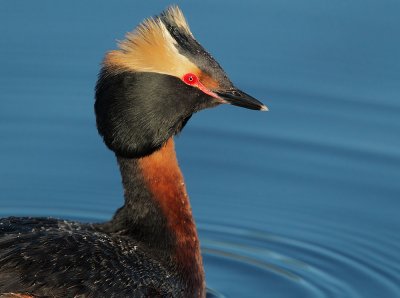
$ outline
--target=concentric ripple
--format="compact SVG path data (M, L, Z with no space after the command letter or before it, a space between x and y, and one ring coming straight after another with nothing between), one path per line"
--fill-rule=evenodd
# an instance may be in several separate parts
M285 298L296 297L341 298L398 297L400 290L398 281L400 266L392 256L393 251L398 251L395 241L386 240L385 246L392 249L384 252L370 239L365 234L355 235L350 235L349 231L337 229L340 234L349 237L353 243L343 247L332 246L328 247L318 242L319 236L317 231L313 238L313 242L253 229L249 229L221 224L200 222L199 231L207 280L207 298L252 297L264 297ZM63 209L30 209L30 215L36 216L45 214L82 221L104 221L108 216L107 212L96 210L89 212L86 208L74 209ZM10 208L1 210L0 216L16 213L17 209Z
M347 297L351 298L382 297L396 297L400 291L399 285L396 281L398 277L394 271L376 267L372 258L356 255L352 251L340 250L324 247L318 244L252 230L211 224L201 224L200 229L202 240L202 248L207 276L208 286L216 289L226 297L259 297L260 293L265 293L266 297Z

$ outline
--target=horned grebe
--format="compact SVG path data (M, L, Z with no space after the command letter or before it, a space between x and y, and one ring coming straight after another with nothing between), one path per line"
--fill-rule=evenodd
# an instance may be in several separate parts
M171 7L158 16L144 21L119 44L119 49L107 53L97 83L95 109L98 130L108 148L114 151L120 168L124 190L125 203L108 223L88 224L49 218L24 218L12 217L0 219L0 293L1 297L205 297L205 281L198 237L183 178L175 154L173 137L183 128L194 112L226 103L257 110L268 110L262 103L234 87L220 66L194 38L181 11L176 7Z

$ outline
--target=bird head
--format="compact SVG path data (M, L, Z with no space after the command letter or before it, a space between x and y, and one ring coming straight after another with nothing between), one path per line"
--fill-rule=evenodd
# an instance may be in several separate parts
M262 103L234 86L218 63L195 39L180 9L174 5L160 14L161 15L144 20L134 31L127 34L126 39L119 43L119 48L106 54L96 87L96 95L95 110L98 129L108 147L118 155L130 157L141 157L156 151L171 137L181 131L192 114L202 109L226 103L256 110L269 110Z

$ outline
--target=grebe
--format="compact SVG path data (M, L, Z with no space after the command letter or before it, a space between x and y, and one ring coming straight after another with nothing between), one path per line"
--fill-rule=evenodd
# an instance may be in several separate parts
M119 44L119 48L106 54L96 86L95 105L97 128L106 145L115 153L120 169L124 191L125 203L108 223L88 224L48 218L27 218L9 217L0 220L0 293L1 297L205 297L205 281L198 237L182 175L175 154L173 137L181 131L194 112L226 103L257 110L268 110L265 105L234 87L221 67L212 57L194 38L180 9L175 6L167 9L158 16L145 20Z

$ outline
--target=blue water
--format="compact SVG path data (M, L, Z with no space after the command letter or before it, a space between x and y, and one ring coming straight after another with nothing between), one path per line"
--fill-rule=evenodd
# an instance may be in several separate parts
M186 14L194 34L223 66L236 85L268 105L271 112L263 113L227 106L201 112L193 117L177 141L177 150L200 233L210 297L307 297L400 298L400 2L395 0L305 1L270 0L263 2L225 1L177 2ZM169 4L165 1L146 1L143 5L133 1L71 1L59 2L47 1L3 1L0 6L0 216L18 215L51 216L88 221L108 220L123 201L119 173L113 154L105 148L96 131L93 109L93 90L100 63L105 52L116 47L114 43L146 17L158 13Z

